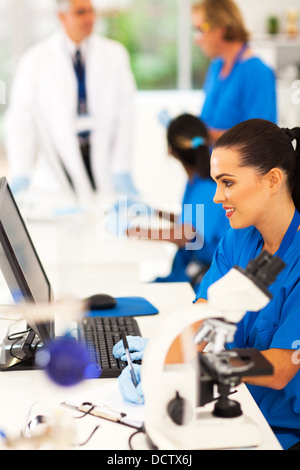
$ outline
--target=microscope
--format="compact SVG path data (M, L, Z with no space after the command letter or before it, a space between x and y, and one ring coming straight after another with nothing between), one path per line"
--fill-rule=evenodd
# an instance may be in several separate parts
M235 266L224 276L208 288L208 302L195 304L188 310L176 312L163 319L154 338L149 341L143 358L142 383L145 400L145 429L149 447L160 450L249 448L260 445L261 439L259 430L255 422L243 413L240 403L233 399L236 388L246 376L270 375L274 372L272 366L257 349L225 349L233 340L237 329L237 325L248 311L254 316L270 302L272 295L268 289L285 266L281 259L264 251L254 260L250 261L245 269ZM166 359L169 349L179 335L184 353L184 362L176 364L167 364ZM208 344L203 352L198 352L198 344ZM200 324L195 332L191 325Z

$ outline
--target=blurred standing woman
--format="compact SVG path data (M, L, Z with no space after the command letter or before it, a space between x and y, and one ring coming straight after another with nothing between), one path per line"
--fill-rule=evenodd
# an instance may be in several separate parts
M253 53L248 43L249 39L249 34L245 27L242 16L236 4L231 0L204 0L192 6L192 20L194 28L196 43L203 51L212 60L207 73L203 89L205 94L204 105L200 116L210 131L210 136L213 142L222 135L224 131L243 121L254 118L262 118L276 123L277 118L276 103L276 84L274 72L257 57Z

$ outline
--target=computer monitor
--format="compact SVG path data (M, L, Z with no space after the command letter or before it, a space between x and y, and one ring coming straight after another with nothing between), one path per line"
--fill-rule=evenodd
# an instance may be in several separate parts
M15 302L38 303L50 303L53 299L51 285L45 273L25 224L10 189L6 178L0 178L0 268L13 298ZM31 369L35 367L34 357L38 345L44 344L54 338L54 320L45 319L27 327L26 332L15 336L7 335L2 345L0 360L0 370L23 369Z

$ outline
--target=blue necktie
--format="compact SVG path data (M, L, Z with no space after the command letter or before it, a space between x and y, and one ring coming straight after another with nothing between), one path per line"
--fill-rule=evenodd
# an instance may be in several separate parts
M87 114L87 107L86 84L86 79L85 68L83 63L81 54L80 50L77 50L75 55L75 59L74 66L76 74L78 86L78 114L80 115Z
M86 115L88 111L87 99L86 86L86 76L85 67L82 58L80 50L76 50L74 66L77 79L78 89L78 107L77 109L78 115ZM79 134L80 139L88 139L90 133L87 131Z
M88 110L87 100L86 85L86 76L85 69L80 50L77 50L75 56L74 67L77 79L78 87L78 107L77 111L79 116L82 115L86 115ZM90 150L89 141L90 131L85 131L78 134L80 142L81 150L86 169L90 179L93 189L96 188L94 180L92 173L90 161Z

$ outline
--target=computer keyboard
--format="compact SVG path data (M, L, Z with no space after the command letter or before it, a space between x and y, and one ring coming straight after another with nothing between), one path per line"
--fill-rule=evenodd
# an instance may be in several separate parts
M119 376L123 369L127 366L127 362L116 359L112 353L113 346L121 339L121 330L125 329L126 335L141 336L140 330L136 320L132 317L86 317L82 319L82 338L86 345L91 361L99 364L102 370L100 378L115 378Z

